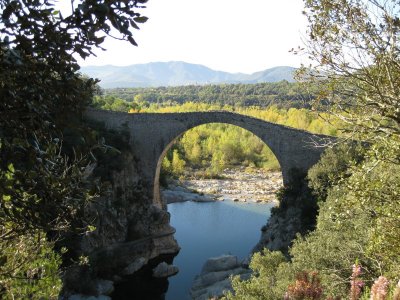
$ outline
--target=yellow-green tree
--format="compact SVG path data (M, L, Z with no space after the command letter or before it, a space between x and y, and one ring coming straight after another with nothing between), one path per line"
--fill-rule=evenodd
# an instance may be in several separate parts
M182 159L181 158L177 149L174 149L172 157L171 168L172 172L177 175L180 175L184 173L186 162Z

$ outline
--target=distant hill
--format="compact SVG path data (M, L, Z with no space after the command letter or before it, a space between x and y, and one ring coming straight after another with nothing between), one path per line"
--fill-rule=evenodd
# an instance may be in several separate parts
M213 70L203 65L193 64L177 61L171 62L156 62L144 64L138 64L122 67L109 65L101 66L89 66L81 68L81 72L90 76L101 80L100 85L102 88L135 87L177 86L195 84L201 85L215 83L251 83L274 82L285 80L293 83L293 72L295 68L286 66L282 66L269 69L251 74L237 73L231 73Z

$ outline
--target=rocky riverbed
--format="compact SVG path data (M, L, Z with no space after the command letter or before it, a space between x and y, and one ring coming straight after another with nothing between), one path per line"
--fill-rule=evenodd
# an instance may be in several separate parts
M227 169L221 174L223 179L190 179L170 182L168 189L164 189L162 193L164 200L168 203L187 201L196 201L200 202L229 200L247 202L272 202L276 201L275 193L282 185L282 175L280 171L268 171L260 169L252 169L238 168L236 169Z

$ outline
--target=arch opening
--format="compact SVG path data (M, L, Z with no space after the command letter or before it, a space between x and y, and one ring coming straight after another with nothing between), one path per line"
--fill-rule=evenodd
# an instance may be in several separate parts
M167 202L163 201L160 188L166 172L176 178L187 179L192 178L201 179L210 179L237 176L232 169L247 175L251 172L259 174L264 173L279 174L279 178L274 177L277 188L282 187L282 177L281 166L279 159L265 141L256 133L239 125L222 122L210 122L203 124L194 126L181 132L175 137L167 143L158 159L154 180L154 204L159 207L166 209ZM266 201L258 198L255 202ZM270 197L272 193L268 193ZM225 174L227 171L229 175Z

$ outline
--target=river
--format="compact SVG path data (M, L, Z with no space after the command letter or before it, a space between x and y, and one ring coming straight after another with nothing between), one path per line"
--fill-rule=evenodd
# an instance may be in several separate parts
M225 254L235 255L242 259L246 258L259 240L261 234L260 230L270 217L270 210L276 203L275 193L282 185L281 173L256 170L250 171L243 169L224 170L224 179L214 180L186 180L174 187L172 183L169 189L171 200L176 200L178 193L181 197L180 202L168 204L168 210L171 215L171 224L176 230L175 236L181 248L180 253L175 257L173 262L180 270L178 274L167 279L155 280L152 276L152 270L160 261L138 273L131 278L117 285L113 295L113 299L125 300L132 299L140 299L153 300L157 299L176 300L189 300L189 290L196 275L200 274L203 265L207 259ZM183 201L203 194L210 202L203 202ZM167 201L166 194L163 192L163 198Z
M241 259L247 257L251 250L256 244L260 237L260 229L266 222L270 215L270 209L275 205L272 203L245 203L227 200L223 201L209 202L204 203L192 202L173 203L168 205L168 210L171 214L171 225L176 228L176 232L175 237L181 247L181 251L174 260L174 265L179 266L179 273L173 277L169 278L169 286L166 298L168 300L184 300L189 299L189 290L192 284L194 277L201 272L202 266L207 259L211 257L219 256L223 254L232 254L237 256Z

